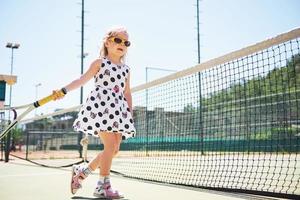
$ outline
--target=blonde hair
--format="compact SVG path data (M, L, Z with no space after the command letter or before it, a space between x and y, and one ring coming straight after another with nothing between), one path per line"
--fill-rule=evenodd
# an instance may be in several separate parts
M108 55L108 51L106 46L105 45L105 41L106 43L108 39L112 37L116 36L120 33L125 33L128 37L128 33L125 27L119 26L117 27L113 27L108 30L102 40L102 43L100 51L100 57L102 58L107 56ZM125 58L126 54L121 57L121 61L124 62L125 60Z

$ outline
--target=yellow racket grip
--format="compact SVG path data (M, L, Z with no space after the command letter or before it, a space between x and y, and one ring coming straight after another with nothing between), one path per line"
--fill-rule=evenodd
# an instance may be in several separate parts
M36 108L45 104L53 100L53 98L54 100L53 95L50 95L46 97L39 100L35 102L34 101L34 105Z
M34 101L34 105L36 108L45 104L53 100L54 100L54 95L52 94L50 95L35 102ZM63 97L66 93L63 93L65 92L61 90L58 92L60 92Z

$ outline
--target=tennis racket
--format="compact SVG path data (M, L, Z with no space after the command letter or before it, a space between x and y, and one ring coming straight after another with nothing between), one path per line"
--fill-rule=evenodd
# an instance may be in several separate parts
M14 113L14 118L13 122L9 124L3 132L1 132L0 136L0 140L5 137L10 130L21 120L29 113L33 110L53 100L54 100L54 95L52 94L39 100L34 102L34 103L29 104L22 106L13 108L12 110ZM19 116L17 116L17 112L15 110L21 108L28 108ZM61 92L62 96L66 94L64 90L63 89L58 92Z

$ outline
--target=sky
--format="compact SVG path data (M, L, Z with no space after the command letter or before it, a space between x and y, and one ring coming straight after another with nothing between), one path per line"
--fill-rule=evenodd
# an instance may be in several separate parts
M51 94L52 90L61 88L80 76L81 28L81 0L26 0L0 0L0 74L10 74L11 66L11 50L5 47L7 42L20 43L20 48L14 51L13 75L17 76L17 83L13 86L12 97L12 107L30 103L38 99ZM125 26L128 30L131 43L126 61L131 69L131 88L146 82L146 67L160 68L161 70L148 70L148 81L173 73L169 71L179 71L196 65L198 61L197 57L196 0L111 0L107 1L95 0L85 0L85 53L89 54L84 60L84 71L86 71L92 61L98 58L101 40L108 28L118 25ZM200 23L201 63L256 43L277 35L300 27L300 0L201 0L200 5ZM67 108L78 105L80 101L80 89L68 93L63 100L52 102L40 108L29 116L51 113L58 108ZM84 86L84 98L93 87L92 80ZM7 88L5 105L9 103L9 86Z

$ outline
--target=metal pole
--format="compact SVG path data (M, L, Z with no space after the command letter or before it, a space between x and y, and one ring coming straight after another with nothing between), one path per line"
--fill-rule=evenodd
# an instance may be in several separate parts
M197 41L198 57L198 63L202 62L199 60L201 59L200 54L200 29L199 24L200 24L199 9L199 0L197 0Z
M81 76L83 73L83 68L84 66L83 67L84 62L83 64L84 54L84 0L82 0L82 9L81 14L82 12L81 19ZM83 87L81 87L80 96L80 104L84 103L83 102Z
M5 162L8 162L9 160L10 145L11 141L11 131L9 131L7 135L6 141L5 158ZM14 74L13 73L13 53L14 49L15 48L11 47L11 68L10 75ZM11 107L11 103L12 91L12 85L10 85L9 102L9 107ZM10 112L8 112L9 125L11 123L10 118Z
M198 137L201 137L197 139L201 140L200 141L201 147L201 153L203 156L204 152L204 140L203 123L203 115L202 100L201 83L201 72L198 72L199 91L199 127L199 132ZM200 21L199 12L199 0L197 0L197 39L198 57L198 64L202 63L201 62L200 51L200 29L199 25Z
M82 0L81 18L81 75L83 74L84 60L84 0ZM78 139L79 153L79 157L82 158L82 145L81 147L80 142L82 138L82 134L78 134ZM83 87L81 87L80 90L80 104L84 103L83 102Z
M148 117L148 89L146 89L146 156L148 156L148 139L149 141L148 134L149 136L148 130L149 132L148 125L149 122ZM146 67L146 83L148 83L148 67Z
M149 120L148 103L148 89L146 89L146 154L148 157L148 153L149 137L149 121L151 120ZM146 67L146 83L148 83L148 71L149 69L165 71L174 72L176 72L176 70L173 70L161 68L150 67Z

